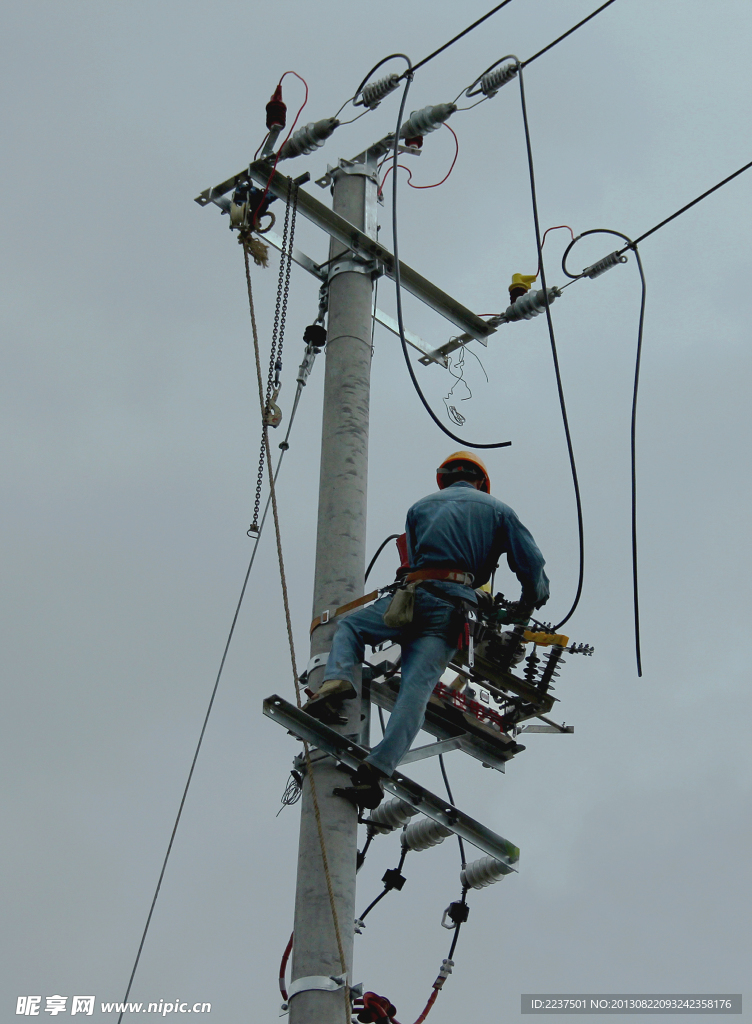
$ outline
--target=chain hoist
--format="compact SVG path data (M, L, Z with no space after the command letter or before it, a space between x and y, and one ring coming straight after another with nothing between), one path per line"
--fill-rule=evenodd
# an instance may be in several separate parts
M247 532L249 536L258 536L260 503L265 460L268 426L277 427L282 417L277 401L281 385L282 356L288 299L297 208L298 186L291 178L288 185L274 320L267 381L255 496L252 522Z

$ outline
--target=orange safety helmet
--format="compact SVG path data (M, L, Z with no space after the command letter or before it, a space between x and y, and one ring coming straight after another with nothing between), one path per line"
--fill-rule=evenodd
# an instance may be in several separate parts
M467 463L478 469L484 478L480 490L490 494L490 478L486 466L478 456L468 451L458 451L447 457L437 469L437 482L440 490L452 483L452 476L458 471L448 468L456 463Z

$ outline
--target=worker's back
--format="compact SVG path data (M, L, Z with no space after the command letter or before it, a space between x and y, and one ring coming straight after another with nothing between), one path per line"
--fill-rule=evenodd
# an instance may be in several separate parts
M475 587L480 587L488 581L501 556L506 553L510 567L523 585L523 594L538 607L548 599L548 580L543 569L545 561L533 538L510 507L488 494L481 492L466 481L459 481L419 500L408 511L406 525L410 569L439 568L461 569L473 574ZM441 586L460 596L467 594L467 589L458 584L445 583Z

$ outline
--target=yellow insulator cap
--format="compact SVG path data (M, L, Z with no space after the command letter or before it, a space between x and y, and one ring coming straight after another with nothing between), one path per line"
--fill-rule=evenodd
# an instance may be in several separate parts
M532 275L514 274L512 277L512 282L510 286L510 289L521 287L528 291L537 278L537 275Z

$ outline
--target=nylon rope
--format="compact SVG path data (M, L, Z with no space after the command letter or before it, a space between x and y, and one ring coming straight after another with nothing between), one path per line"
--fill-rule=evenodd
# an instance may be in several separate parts
M260 404L263 427L278 559L287 633L297 706L302 707L295 652L288 593L281 538L276 491L268 440L268 427L265 421L265 407L258 335L251 280L248 245L244 242L243 250L258 383ZM307 769L324 870L342 972L347 975L347 967L330 873L323 828L308 744L303 741ZM346 1024L350 1024L351 1015L349 982L345 979L345 1002Z

